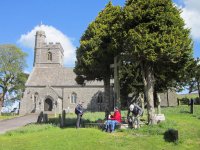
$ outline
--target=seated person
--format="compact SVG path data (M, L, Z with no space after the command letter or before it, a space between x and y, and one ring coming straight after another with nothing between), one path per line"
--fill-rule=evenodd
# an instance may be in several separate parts
M143 113L142 107L141 109L137 104L131 104L129 107L129 108L127 116L128 121L130 118L131 123L131 127L132 127L134 123L135 127L133 128L139 128L140 122L139 123L140 119L140 115L141 117ZM132 114L131 118L130 115L129 117L130 113L132 113Z
M110 116L106 122L106 131L108 131L110 127L110 133L111 131L112 133L115 129L116 124L121 123L121 115L119 110L116 106L114 109L114 114Z

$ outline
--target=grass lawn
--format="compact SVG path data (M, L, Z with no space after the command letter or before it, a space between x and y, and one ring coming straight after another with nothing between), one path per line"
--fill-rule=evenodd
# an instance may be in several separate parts
M180 106L178 107L163 108L162 111L165 115L166 121L155 126L143 126L138 130L132 129L118 130L114 133L105 133L98 129L92 128L86 128L76 129L72 127L63 129L57 127L50 124L46 125L30 125L14 131L8 132L4 135L0 135L0 150L66 150L77 150L81 149L86 150L108 150L125 150L129 149L140 150L193 150L200 150L200 106L195 106L195 112L193 115L188 113L190 108L187 106ZM173 128L178 130L179 134L179 141L175 143L170 143L165 141L163 137L164 132L169 128ZM94 119L101 119L104 113L88 113L84 115L86 120L91 118ZM121 114L125 115L126 111ZM73 118L73 115L69 117Z
M8 114L10 115L0 115L0 120L11 119L12 118L20 116L18 115L12 115Z

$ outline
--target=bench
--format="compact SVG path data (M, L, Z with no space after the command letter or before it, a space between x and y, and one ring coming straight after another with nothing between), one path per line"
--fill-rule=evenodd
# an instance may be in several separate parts
M91 128L96 128L104 130L105 128L105 123L86 123L84 124L85 128L90 128L93 127ZM123 124L119 123L117 125L116 123L115 129L121 129L122 126L125 126Z

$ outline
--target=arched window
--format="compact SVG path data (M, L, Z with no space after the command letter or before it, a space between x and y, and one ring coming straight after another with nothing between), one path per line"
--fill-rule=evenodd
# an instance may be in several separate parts
M48 56L48 60L52 61L52 53L50 52L48 52L47 56L48 54L47 58Z
M99 104L103 102L103 96L101 92L98 94L97 100L97 104L98 102Z
M71 103L76 103L77 101L77 95L74 91L71 95Z

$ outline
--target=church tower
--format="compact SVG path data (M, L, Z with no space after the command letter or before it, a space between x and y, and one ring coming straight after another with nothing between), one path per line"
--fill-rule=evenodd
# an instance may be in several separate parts
M45 40L46 38L45 32L41 30L39 31L37 31L35 37L35 41L34 58L34 62L33 66L36 67L63 67L64 61L64 51L60 43L57 43L53 44L52 42L48 44L47 44Z
M39 56L41 49L42 49L45 42L45 40L46 36L44 31L37 31L35 37L35 42L34 57L34 62L33 66L35 66L35 64L37 64L40 59L39 57L40 55Z

